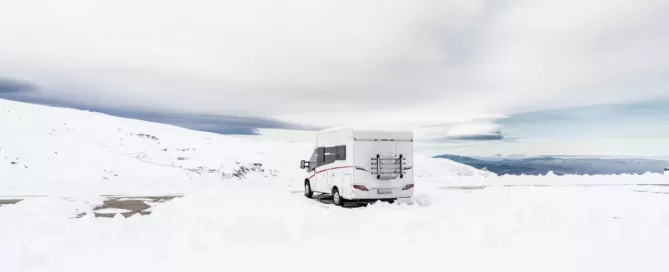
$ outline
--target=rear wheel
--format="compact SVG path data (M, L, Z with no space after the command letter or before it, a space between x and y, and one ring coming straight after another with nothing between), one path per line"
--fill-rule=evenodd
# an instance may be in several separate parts
M344 204L344 200L341 196L339 191L338 188L334 187L332 191L333 201L336 206L343 206Z
M305 197L310 198L314 197L313 196L313 192L310 185L310 183L307 179L307 181L305 181L304 190L305 188L304 193Z

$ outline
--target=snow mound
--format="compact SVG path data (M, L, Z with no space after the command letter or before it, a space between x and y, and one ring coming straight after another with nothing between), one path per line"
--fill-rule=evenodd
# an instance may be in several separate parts
M428 156L418 155L414 155L416 171L415 174L418 179L429 179L449 177L487 177L496 176L495 173L477 169L473 167L459 163L446 159L436 159Z

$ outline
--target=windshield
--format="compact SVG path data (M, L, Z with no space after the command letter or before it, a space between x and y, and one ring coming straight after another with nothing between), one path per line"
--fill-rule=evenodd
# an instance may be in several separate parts
M317 167L318 149L315 149L313 152L311 157L309 161L308 172L312 171Z

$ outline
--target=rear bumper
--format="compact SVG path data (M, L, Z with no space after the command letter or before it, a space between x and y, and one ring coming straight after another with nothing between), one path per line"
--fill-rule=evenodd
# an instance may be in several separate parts
M379 194L377 189L369 189L369 191L363 191L355 189L354 188L349 197L346 197L347 200L373 200L388 199L409 198L413 196L414 190L415 189L403 190L400 188L394 188L391 193L385 194Z
M394 200L405 199L410 199L408 198L381 198L379 199L345 199L346 203L374 203L378 201Z

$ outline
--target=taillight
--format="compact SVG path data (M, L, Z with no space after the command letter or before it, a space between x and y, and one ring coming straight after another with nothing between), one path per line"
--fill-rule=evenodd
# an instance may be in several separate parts
M408 184L401 190L408 190L414 188L414 184Z
M362 185L353 185L353 188L356 189L363 191L368 191L368 188Z

